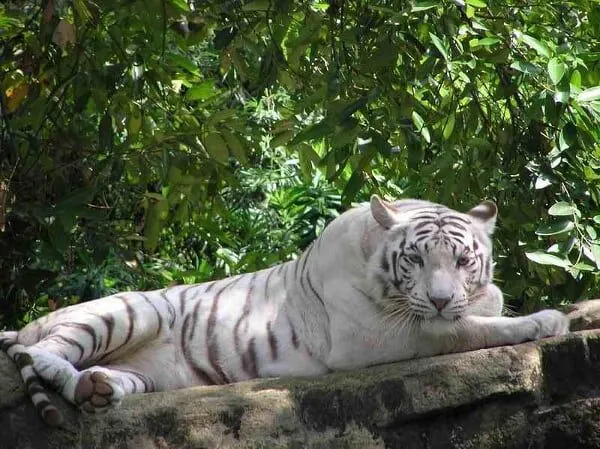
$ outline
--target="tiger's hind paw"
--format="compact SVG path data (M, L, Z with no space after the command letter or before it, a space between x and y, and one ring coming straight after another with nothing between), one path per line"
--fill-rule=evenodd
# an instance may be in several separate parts
M104 372L100 371L84 371L81 375L76 385L74 398L77 405L86 412L91 413L103 413L119 404L122 400L125 394L123 389L117 381Z

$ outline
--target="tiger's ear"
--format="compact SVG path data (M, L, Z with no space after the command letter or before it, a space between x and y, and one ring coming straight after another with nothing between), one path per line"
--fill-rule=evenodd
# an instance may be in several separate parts
M391 204L381 199L377 194L371 195L370 204L371 213L374 218L380 225L386 229L390 228L397 223L396 214L395 210Z
M496 221L498 209L494 202L485 200L477 206L468 211L467 214L476 219L475 221L480 223L485 228L486 232L490 235L493 233Z

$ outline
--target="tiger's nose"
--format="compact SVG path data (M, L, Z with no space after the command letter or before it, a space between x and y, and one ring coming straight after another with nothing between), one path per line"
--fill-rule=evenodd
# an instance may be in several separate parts
M451 300L451 297L443 296L432 296L434 297L429 296L429 298L430 302L434 305L437 310L441 312Z

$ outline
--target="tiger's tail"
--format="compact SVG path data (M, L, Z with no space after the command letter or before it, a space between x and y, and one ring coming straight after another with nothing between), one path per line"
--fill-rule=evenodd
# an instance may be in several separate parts
M37 411L41 415L44 422L51 426L59 426L63 421L63 417L61 413L52 403L48 395L47 390L41 381L33 366L33 360L26 347L18 342L18 332L14 331L0 332L0 349L10 357L17 367L24 382L25 388Z

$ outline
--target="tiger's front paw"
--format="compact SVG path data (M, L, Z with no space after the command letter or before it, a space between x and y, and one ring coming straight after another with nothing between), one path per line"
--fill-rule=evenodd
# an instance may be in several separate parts
M531 339L537 339L565 335L569 332L569 320L566 315L556 310L548 309L531 314L527 317L535 323L534 334Z
M81 409L89 413L102 413L119 404L124 396L124 391L118 382L102 371L84 371L79 378L75 391L75 402Z

